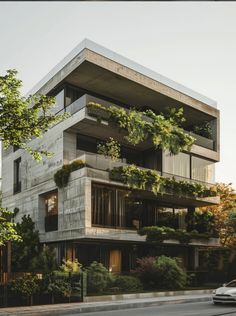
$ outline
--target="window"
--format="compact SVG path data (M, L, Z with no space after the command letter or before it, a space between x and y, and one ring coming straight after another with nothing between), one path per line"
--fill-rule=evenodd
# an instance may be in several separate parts
M79 89L78 89L71 87L66 87L66 91L65 104L66 107L73 103L74 102L82 96L84 95L84 92Z
M45 232L58 230L58 193L57 191L53 191L43 195L44 202L45 208Z
M214 177L215 169L214 162L204 159L192 156L192 179L209 183L214 183Z
M14 187L13 189L14 193L18 193L21 192L21 158L19 158L14 161Z
M92 225L106 227L121 228L138 229L144 226L149 226L156 225L157 221L157 211L156 204L151 201L141 201L136 199L131 196L131 191L111 186L99 184L92 184Z
M113 187L105 186L97 184L93 184L92 189L92 224L94 225L112 227L126 227L126 219L127 199L129 191L120 189Z
M97 153L97 148L98 140L96 138L79 134L77 136L77 149L83 151L94 153Z
M166 173L175 175L183 177L190 178L190 155L184 153L180 153L176 155L172 155L168 152L164 151L166 152L163 152L163 172Z

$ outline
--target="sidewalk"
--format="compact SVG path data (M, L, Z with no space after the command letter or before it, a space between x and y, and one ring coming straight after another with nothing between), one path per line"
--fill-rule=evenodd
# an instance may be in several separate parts
M158 297L130 298L125 298L118 300L112 300L88 302L79 303L61 304L47 305L19 307L0 308L0 316L16 315L39 316L63 315L94 312L126 309L133 308L138 308L170 304L188 303L195 302L211 301L211 297L210 290L206 290L202 291L184 291L187 292L191 292L191 294L176 295L177 292L169 292L170 296L164 296L162 294ZM144 293L143 292L144 296L148 296L149 293ZM199 292L205 292L204 294L200 294ZM161 293L167 293L166 291ZM153 293L150 293L152 297ZM143 296L140 293L139 296Z

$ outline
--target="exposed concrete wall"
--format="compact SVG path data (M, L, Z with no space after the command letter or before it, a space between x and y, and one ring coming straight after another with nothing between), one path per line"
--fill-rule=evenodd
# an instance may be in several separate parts
M129 68L103 56L88 49L85 49L85 59L95 64L115 73L149 88L182 103L187 104L192 107L214 116L217 116L219 112L217 109L206 104L166 85L142 74L142 73L134 71L133 69Z

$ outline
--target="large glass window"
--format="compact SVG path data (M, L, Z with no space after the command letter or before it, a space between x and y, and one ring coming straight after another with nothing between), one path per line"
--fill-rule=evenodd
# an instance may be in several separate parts
M136 200L130 195L131 191L123 189L116 187L99 184L92 184L92 223L94 226L98 226L120 228L125 228L138 229L144 226L149 226L156 225L158 220L158 209L155 202L151 201Z
M192 179L196 180L210 183L214 183L215 179L214 180L215 168L214 162L204 159L192 156Z
M184 153L180 153L176 155L173 155L166 151L164 151L163 154L163 172L166 173L175 175L183 177L190 178L190 155Z
M74 102L78 99L85 93L80 90L72 87L66 87L66 91L65 104L66 107L73 103Z
M21 191L21 158L19 158L14 161L14 187L13 189L14 193L22 192Z
M112 187L105 186L101 185L93 184L92 195L92 222L94 225L116 227L125 227L125 196L129 193L125 190L119 190Z
M98 141L96 138L79 134L77 136L77 149L83 151L94 153L97 153L97 149Z
M64 89L62 89L55 97L55 105L52 109L52 112L56 114L57 113L63 110L64 110Z

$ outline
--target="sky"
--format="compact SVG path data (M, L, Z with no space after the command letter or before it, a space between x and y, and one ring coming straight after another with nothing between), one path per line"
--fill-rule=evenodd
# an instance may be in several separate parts
M24 84L22 92L26 93L80 42L86 37L161 74L217 101L218 108L221 112L221 160L216 166L216 178L218 182L232 183L236 189L236 103L235 99L236 85L236 2L68 2L0 2L0 74L3 75L7 69L13 68L17 69Z

